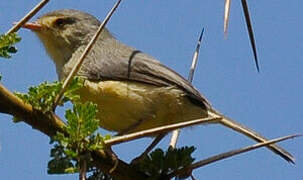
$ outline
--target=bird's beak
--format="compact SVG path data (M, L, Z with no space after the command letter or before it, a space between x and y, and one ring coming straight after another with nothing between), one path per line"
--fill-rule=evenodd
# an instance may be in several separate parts
M42 25L37 22L28 22L26 23L21 27L29 29L33 31L39 31L44 27Z

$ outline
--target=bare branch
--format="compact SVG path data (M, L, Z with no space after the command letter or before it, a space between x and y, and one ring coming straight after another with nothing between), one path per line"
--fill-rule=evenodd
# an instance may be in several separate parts
M79 176L79 180L86 180L87 166L86 160L84 159L79 158L80 165Z
M221 117L210 117L206 118L198 119L180 123L174 124L169 125L155 128L142 131L129 134L113 138L105 141L105 144L108 145L113 145L118 144L132 140L148 136L152 136L156 134L163 133L171 131L175 129L191 126L200 124L219 123L217 122L221 120Z
M24 103L21 99L17 97L12 93L8 90L0 83L0 112L12 115L20 119L34 128L51 137L55 135L58 132L63 132L63 128L65 125L63 121L58 118L55 114L51 113L45 114L40 111L35 110L31 105Z

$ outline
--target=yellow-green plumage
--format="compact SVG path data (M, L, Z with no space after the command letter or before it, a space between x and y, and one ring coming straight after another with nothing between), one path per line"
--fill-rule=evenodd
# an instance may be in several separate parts
M207 116L205 111L201 108L192 104L184 94L184 92L174 87L158 87L135 82L125 81L108 81L94 82L86 81L84 89L80 90L81 97L83 101L93 101L99 105L98 117L101 121L101 127L113 131L121 132L141 121L139 125L130 131L131 132L137 131L174 123L196 119Z

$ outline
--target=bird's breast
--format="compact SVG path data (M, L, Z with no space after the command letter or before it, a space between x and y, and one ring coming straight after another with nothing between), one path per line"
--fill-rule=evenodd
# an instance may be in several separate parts
M91 101L98 104L98 109L97 118L100 119L100 126L108 130L119 132L121 132L131 127L130 133L131 132L148 129L155 127L203 117L207 116L207 113L201 108L191 103L183 91L175 87L160 87L136 82L124 81L109 81L93 82L86 80L84 87L80 91L81 101Z

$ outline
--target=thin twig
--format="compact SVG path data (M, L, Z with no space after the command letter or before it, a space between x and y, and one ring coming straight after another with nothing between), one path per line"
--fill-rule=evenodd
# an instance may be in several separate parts
M274 139L259 143L253 145L238 149L230 151L213 156L195 163L191 165L181 169L175 171L168 175L169 179L170 178L183 174L184 172L188 172L190 170L196 169L217 161L225 159L233 156L236 155L250 151L272 144L294 138L298 137L303 136L302 134L296 135L291 135Z
M230 9L231 0L225 0L224 11L224 32L225 38L227 37L227 33L228 25L229 21Z
M200 34L197 44L196 49L193 56L192 63L189 73L188 80L190 82L192 82L194 74L196 67L197 62L199 54L199 52L201 44L204 31L204 28L203 28ZM176 144L180 133L180 129L178 129L173 131L172 136L170 142L170 146L174 148L176 147Z
M9 34L17 31L29 20L42 8L50 1L48 0L43 0L38 4L27 14L17 23L5 34Z
M118 144L135 139L142 138L142 137L151 136L157 134L166 132L171 131L175 129L191 126L204 123L203 124L208 123L206 124L213 123L217 123L223 118L219 117L208 117L206 118L198 119L184 122L180 123L173 124L165 126L154 128L142 131L129 134L112 138L113 139L106 140L104 143L109 146L112 145Z
M249 35L250 41L252 48L254 56L255 64L258 72L260 72L259 66L257 53L255 40L253 31L252 24L250 18L248 6L246 0L241 0L244 14L246 22L247 28Z
M99 27L97 31L89 43L86 47L84 51L74 67L73 68L64 82L62 88L56 98L53 106L53 110L54 110L61 99L64 93L71 82L73 77L74 77L79 70L86 57L89 53L97 39L101 33L107 23L117 8L121 2L123 0L118 0L116 3L107 15L105 19L104 19L102 23Z

